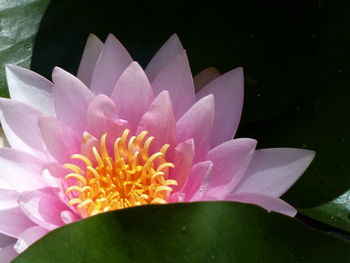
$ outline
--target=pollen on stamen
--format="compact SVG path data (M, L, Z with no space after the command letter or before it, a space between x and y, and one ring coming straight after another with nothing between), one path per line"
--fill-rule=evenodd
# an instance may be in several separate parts
M173 186L177 185L177 181L173 180L167 179L169 168L174 168L173 164L166 161L166 153L169 147L168 144L163 145L159 151L150 155L149 149L154 137L150 136L145 140L148 133L147 131L142 131L136 136L132 136L128 139L130 131L126 129L121 136L115 140L113 147L113 154L109 153L107 145L107 133L103 134L100 140L100 145L99 149L93 146L92 151L94 157L91 161L88 157L81 154L73 154L70 158L80 160L83 164L83 168L74 164L68 163L63 166L72 172L66 175L65 179L70 181L69 187L67 187L66 192L70 205L75 206L79 214L83 217L91 216L104 212L135 206L149 204L162 204L166 203Z

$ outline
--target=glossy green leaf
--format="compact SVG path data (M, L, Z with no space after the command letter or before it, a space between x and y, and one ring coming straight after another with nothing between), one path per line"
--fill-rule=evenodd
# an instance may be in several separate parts
M6 84L5 70L4 66L7 64L18 64L25 67L30 67L34 41L41 18L50 0L14 0L12 1L1 1L0 4L0 97L8 97L7 85Z
M317 207L307 209L303 209L299 211L301 213L309 217L323 222L327 224L344 230L350 232L350 190L342 195L335 199L329 202Z
M350 257L350 243L324 233L312 229L297 220L277 214L269 214L262 209L254 206L229 202L203 203L176 204L159 206L143 206L106 213L71 224L54 231L33 245L15 260L14 263L96 262L233 262L306 262L310 263L315 262L347 262Z

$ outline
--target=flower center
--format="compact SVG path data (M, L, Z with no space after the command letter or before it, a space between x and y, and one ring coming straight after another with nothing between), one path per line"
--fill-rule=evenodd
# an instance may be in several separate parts
M147 204L164 204L172 191L171 185L177 185L177 180L167 180L168 169L175 166L171 163L166 161L165 157L167 149L170 148L168 144L163 145L159 151L149 156L149 149L154 137L150 136L144 141L148 131L143 131L127 140L130 131L127 128L120 137L116 139L112 150L114 158L110 156L106 144L107 134L103 135L100 140L100 150L92 146L92 150L94 157L91 161L87 156L80 154L73 154L70 158L81 160L84 164L82 168L74 164L65 164L64 167L72 171L65 178L69 185L66 190L66 194L69 200L69 204L76 207L79 214L83 217L95 215L100 213L123 208Z

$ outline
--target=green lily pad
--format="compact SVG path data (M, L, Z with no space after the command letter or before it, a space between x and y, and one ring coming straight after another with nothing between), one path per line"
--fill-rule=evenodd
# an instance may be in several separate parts
M41 18L50 0L16 0L12 1L2 1L0 5L0 97L9 97L6 82L5 71L4 64L17 64L26 67L30 66L34 41Z
M325 233L310 228L297 220L274 213L269 214L264 210L255 206L228 202L219 202L207 203L198 203L176 204L156 206L151 205L116 211L95 216L60 228L52 232L33 245L17 258L13 263L95 262L237 262L311 262L348 262L350 255L350 243Z
M344 230L350 232L350 190L342 195L335 199L329 202L317 207L306 209L301 209L299 212L309 217L323 222L327 224Z

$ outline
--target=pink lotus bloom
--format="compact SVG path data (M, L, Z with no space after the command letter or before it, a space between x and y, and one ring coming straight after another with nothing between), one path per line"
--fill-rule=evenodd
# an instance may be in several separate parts
M49 231L68 223L103 212L139 205L216 200L226 200L256 204L270 211L275 211L291 216L296 215L296 210L279 198L301 175L313 159L314 152L300 149L282 148L255 150L257 142L253 139L245 138L233 139L239 123L243 104L243 71L239 67L220 76L210 69L201 73L193 80L186 53L176 35L172 36L156 54L144 70L134 61L126 50L113 35L109 35L104 44L92 34L88 39L80 65L77 77L57 67L53 71L52 82L29 70L12 65L7 66L6 72L11 99L0 98L0 120L10 147L0 147L0 231L3 235L0 239L0 262L7 262ZM195 95L195 86L202 87Z

